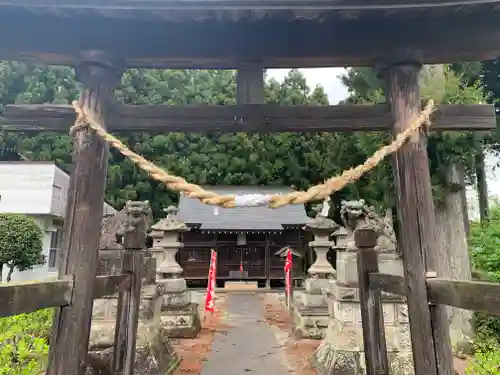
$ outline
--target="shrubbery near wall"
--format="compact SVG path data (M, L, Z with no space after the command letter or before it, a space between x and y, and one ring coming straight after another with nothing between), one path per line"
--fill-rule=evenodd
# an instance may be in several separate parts
M478 223L472 223L469 242L471 251L471 259L474 270L474 278L491 282L500 282L500 204L492 208L488 222L482 224ZM475 345L475 354L474 359L468 369L468 374L473 375L500 375L500 317L481 313L475 313L475 326L476 332Z
M52 323L53 309L46 309L27 314L23 314L5 318L0 318L0 375L38 375L43 373L47 362L49 337Z

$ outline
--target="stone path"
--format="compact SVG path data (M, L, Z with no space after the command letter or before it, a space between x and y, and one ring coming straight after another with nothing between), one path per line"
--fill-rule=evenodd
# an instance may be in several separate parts
M201 375L253 375L269 374L276 375L289 375L293 372L286 366L285 354L282 347L278 342L272 328L266 323L262 303L256 295L249 293L240 294L232 293L227 297L224 314L226 322L230 327L226 333L216 333L211 351L202 369Z

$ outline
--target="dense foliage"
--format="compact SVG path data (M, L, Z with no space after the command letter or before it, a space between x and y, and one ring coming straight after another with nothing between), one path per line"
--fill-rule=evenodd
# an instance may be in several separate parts
M130 148L172 172L198 184L283 185L304 189L360 163L390 139L387 133L365 133L343 134L327 133L305 134L290 133L260 135L239 133L202 135L176 133L153 135L138 133L121 134L121 138ZM117 99L126 104L235 104L236 90L234 71L151 70L131 69L126 72L116 93ZM77 97L79 88L72 69L61 67L40 67L18 63L0 62L0 107L10 103L69 103ZM113 150L110 154L110 162L106 195L108 201L119 208L129 199L150 200L156 215L161 215L161 207L176 201L177 196L167 190ZM0 133L0 158L11 159L20 154L31 160L54 160L67 169L71 162L71 141L68 136L46 133L34 134ZM432 136L429 146L436 197L441 194L439 167L453 159L469 165L481 142L470 134L442 134ZM282 84L270 79L266 85L266 99L267 103L292 104L329 104L322 87L309 88L301 72L292 70ZM336 203L342 198L354 199L362 197L374 205L393 205L393 189L390 163L385 162L359 182L348 187L334 196ZM351 92L348 102L356 103L384 101L380 82L370 69L350 69L344 80ZM460 77L447 70L447 90L442 102L453 103L475 103L482 100L483 92L475 83L468 86L461 84Z
M0 318L0 375L37 375L43 373L46 365L48 350L48 342L52 320L52 309L47 309L28 314L23 314L16 316L5 318Z
M155 135L131 133L120 136L132 149L174 173L200 184L267 184L284 185L304 188L363 160L367 153L354 140L344 134L306 134L252 135L240 133L203 135L174 133ZM213 71L145 70L131 69L125 73L116 95L121 102L131 104L193 104L197 103L218 104L235 103L236 87L234 71ZM5 105L11 103L69 103L77 97L78 87L72 70L68 68L41 68L15 63L2 62L0 68L0 104ZM177 197L151 179L116 152L111 151L106 194L109 202L119 207L128 199L150 199L156 214L161 214L160 208L171 203ZM71 141L68 136L48 133L32 134L3 133L0 137L0 147L6 156L18 153L31 160L54 160L67 169L71 161ZM311 89L307 85L304 77L297 71L291 71L282 84L270 79L266 86L266 101L270 103L293 104L328 104L327 98L322 88Z
M471 224L469 242L471 254L471 258L474 271L474 277L481 280L493 282L500 282L500 206L496 205L491 209L489 219L483 223L476 222ZM482 313L476 313L474 321L476 331L475 348L476 350L474 358L469 369L470 374L488 375L493 374L500 374L500 369L498 365L500 362L500 317Z
M496 139L491 135L480 135L468 132L443 132L439 133L431 132L428 142L428 153L435 197L440 201L446 194L446 189L441 189L445 185L445 176L442 172L447 165L456 164L463 166L468 173L468 181L472 182L475 178L474 164L476 155L485 147L492 150L496 150ZM423 99L433 99L436 104L469 104L486 103L487 95L479 78L476 65L470 64L463 64L455 67L445 66L434 67L432 66L423 68L421 83L421 94ZM344 84L350 88L350 96L346 101L350 103L376 103L385 102L382 82L370 68L349 69L343 80ZM370 138L370 134L364 136Z
M0 214L0 271L5 264L9 269L7 277L7 282L9 282L12 274L15 269L22 271L30 269L38 264L43 263L42 254L42 231L33 219L23 215L7 214Z

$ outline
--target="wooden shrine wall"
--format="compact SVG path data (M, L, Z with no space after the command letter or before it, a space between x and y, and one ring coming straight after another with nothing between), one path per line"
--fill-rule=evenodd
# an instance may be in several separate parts
M240 267L241 262L244 277L250 279L284 279L284 269L285 257L275 254L284 247L289 246L304 255L303 257L294 257L294 277L301 277L304 273L304 263L307 254L306 243L300 230L285 230L279 233L267 233L263 232L253 233L246 233L246 244L238 245L236 232L226 233L211 233L193 229L183 235L184 248L178 252L177 259L184 271L183 276L188 280L207 279L210 258L210 250L214 248L218 252L217 279L237 279L241 278Z

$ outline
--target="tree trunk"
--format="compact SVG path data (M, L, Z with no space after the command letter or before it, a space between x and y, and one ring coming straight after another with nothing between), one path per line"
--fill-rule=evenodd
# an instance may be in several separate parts
M7 276L6 282L9 283L11 281L11 277L14 271L15 267L14 266L10 266L12 267L9 267L9 270Z
M441 261L438 267L441 271L443 277L456 280L471 280L471 269L467 241L466 228L463 211L464 207L462 190L465 189L463 171L456 166L452 166L447 169L448 190L444 202L436 206L436 234L437 248L441 255L436 258ZM450 319L450 333L453 345L456 350L460 350L469 345L472 334L472 328L471 323L472 313L469 311L450 307L448 311Z
M487 217L489 213L488 200L488 193L487 180L485 170L485 156L482 150L476 157L476 163L475 167L477 179L477 187L479 199L479 206L480 220L482 224Z
M4 266L1 262L0 264L0 285L3 281L3 266Z

